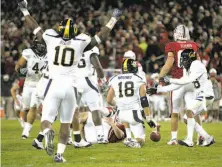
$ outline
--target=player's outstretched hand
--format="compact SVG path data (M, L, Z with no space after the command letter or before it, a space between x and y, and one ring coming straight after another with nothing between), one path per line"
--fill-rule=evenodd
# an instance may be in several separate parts
M112 17L118 18L118 17L122 15L122 11L118 9L115 9L113 12Z
M147 94L151 96L152 95L157 93L157 88L153 87L148 89L147 90Z
M166 77L162 77L159 79L159 83L163 83L163 85L167 85L170 84L170 79L169 78L165 76Z
M22 11L27 10L27 8L28 2L25 0L24 0L18 3L19 10L20 9Z

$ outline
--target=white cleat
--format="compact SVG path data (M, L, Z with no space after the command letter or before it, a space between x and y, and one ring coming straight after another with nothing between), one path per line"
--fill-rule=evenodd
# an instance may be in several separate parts
M44 149L43 142L40 142L36 139L35 138L32 144L32 146L36 148L37 149Z
M74 143L71 137L69 137L67 144L68 145L73 145Z
M137 141L131 141L126 144L126 146L133 148L141 148L140 142L139 144Z
M214 137L212 136L208 136L210 137L206 138L200 146L207 147L215 143Z
M172 139L166 144L169 145L177 145L178 143L176 139Z
M62 163L66 162L66 161L63 156L62 154L56 153L56 155L54 157L54 162L58 163Z
M81 148L88 147L92 146L92 144L88 142L86 142L86 141L82 139L80 142L78 142L74 141L74 147L77 148Z
M24 127L22 134L22 139L27 139L29 136L29 131L25 130L25 129Z
M132 140L131 138L126 138L123 142L123 144L127 146Z
M186 139L184 140L178 140L178 144L183 146L192 147L193 147L194 143L193 142Z
M104 135L100 135L102 136L98 135L97 139L97 143L100 144L108 144L110 142L104 138Z

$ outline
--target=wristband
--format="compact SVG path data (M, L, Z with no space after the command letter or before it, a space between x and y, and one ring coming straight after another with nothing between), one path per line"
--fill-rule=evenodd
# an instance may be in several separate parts
M117 21L117 19L113 17L112 17L106 25L106 27L107 27L112 30Z
M35 35L41 30L41 27L37 27L33 32L34 36Z
M95 35L95 37L94 35L95 39L99 45L101 42L101 38L100 40L99 36Z
M30 15L29 11L26 9L27 10L23 10L22 12L24 16Z

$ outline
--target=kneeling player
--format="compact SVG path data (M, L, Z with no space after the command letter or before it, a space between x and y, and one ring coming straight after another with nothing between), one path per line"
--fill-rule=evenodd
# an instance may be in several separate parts
M125 59L122 64L122 74L117 75L112 77L110 80L109 86L110 86L107 97L107 101L110 105L117 106L119 110L119 114L118 115L121 122L128 123L136 141L127 142L127 146L131 147L140 148L144 144L145 140L145 134L143 126L142 116L142 112L140 109L142 105L142 109L143 108L146 115L147 121L150 127L155 127L156 123L150 119L149 114L150 114L148 101L146 95L146 85L144 81L141 77L136 74L138 72L138 68L135 61L132 59ZM114 102L114 96L117 99Z

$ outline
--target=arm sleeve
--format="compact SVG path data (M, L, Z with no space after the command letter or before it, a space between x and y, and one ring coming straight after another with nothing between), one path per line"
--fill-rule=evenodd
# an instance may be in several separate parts
M183 86L181 85L171 84L167 86L161 86L157 87L157 93L164 93L179 89L179 88Z

